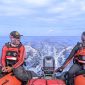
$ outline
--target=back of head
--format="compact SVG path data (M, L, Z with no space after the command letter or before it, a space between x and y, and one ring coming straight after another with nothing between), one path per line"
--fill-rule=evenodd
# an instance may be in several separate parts
M85 31L84 31L81 36L81 39L84 44L85 42Z

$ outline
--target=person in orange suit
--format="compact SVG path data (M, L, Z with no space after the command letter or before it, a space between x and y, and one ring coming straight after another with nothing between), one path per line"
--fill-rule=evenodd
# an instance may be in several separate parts
M1 61L2 63L2 72L5 73L13 72L14 75L19 79L24 82L25 81L27 81L32 78L32 77L29 71L26 71L23 66L23 65L25 58L25 48L23 44L22 44L20 40L21 38L20 32L19 34L17 31L12 31L10 34L10 40L12 41L7 43L3 46L2 51Z
M62 66L57 69L56 71L58 71L62 72L63 70L71 61L73 58L73 64L70 68L68 72L68 77L69 75L68 81L69 79L69 85L73 85L72 82L73 84L73 80L72 80L74 75L80 71L83 70L85 70L85 32L83 32L81 36L81 42L78 42L72 50L70 54ZM62 78L63 78L63 77L62 76Z

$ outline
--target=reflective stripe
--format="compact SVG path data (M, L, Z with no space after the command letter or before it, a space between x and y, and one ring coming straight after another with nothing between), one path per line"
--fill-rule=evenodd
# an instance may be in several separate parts
M85 56L82 56L82 58L85 62ZM83 68L85 71L85 65L84 63Z
M6 59L11 60L17 60L17 58L15 57L10 56L6 56Z
M79 60L77 57L76 60L78 60L79 63L85 64L85 60Z

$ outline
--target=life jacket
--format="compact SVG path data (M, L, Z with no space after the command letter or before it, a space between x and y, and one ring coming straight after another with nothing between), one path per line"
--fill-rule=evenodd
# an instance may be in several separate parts
M75 55L75 59L78 63L83 64L85 64L85 47L83 47L82 44L78 50Z
M10 43L6 43L5 46L7 47L6 52L6 64L7 66L11 66L15 64L16 64L17 60L18 62L19 57L19 53L20 53L19 49L22 45L20 42L20 45L16 47L12 47Z

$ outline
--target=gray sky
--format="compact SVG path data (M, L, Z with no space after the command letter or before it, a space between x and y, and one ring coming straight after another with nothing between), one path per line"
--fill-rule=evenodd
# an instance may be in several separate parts
M20 32L22 34L26 36L80 36L83 31L85 31L85 0L0 0L0 36L4 36L9 35L10 32L14 30L16 30Z

